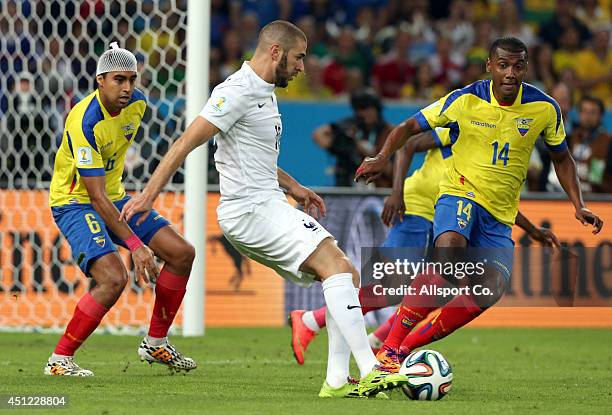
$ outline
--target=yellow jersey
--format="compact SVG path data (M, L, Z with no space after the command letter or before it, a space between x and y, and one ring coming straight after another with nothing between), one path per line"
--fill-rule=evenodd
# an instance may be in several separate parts
M500 105L494 97L491 80L482 80L451 93L417 113L414 117L424 131L437 127L450 128L450 134L442 144L452 144L453 156L440 183L439 195L446 194L468 198L476 202L502 223L512 227L517 213L521 187L526 177L529 160L536 138L541 134L550 151L565 151L567 146L561 111L556 101L532 85L523 82L513 105Z
M121 181L123 172L126 153L134 138L139 127L146 108L146 99L142 92L135 89L127 106L114 116L109 113L101 103L98 90L94 91L74 106L67 117L61 143L56 154L49 198L49 206L63 206L69 204L86 204L91 203L87 190L81 178L91 176L105 176L106 192L111 201L118 201L125 197L125 190Z
M433 222L435 205L438 195L440 182L445 170L448 161L452 154L450 145L442 145L442 141L448 142L449 129L443 128L437 128L432 131L437 147L428 151L421 167L410 176L405 179L403 189L404 201L406 208L405 214L419 216Z

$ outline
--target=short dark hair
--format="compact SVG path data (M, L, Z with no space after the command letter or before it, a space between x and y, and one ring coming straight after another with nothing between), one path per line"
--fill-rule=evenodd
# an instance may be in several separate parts
M594 104L599 108L600 114L602 116L605 112L605 106L602 100L599 98L593 96L587 95L585 95L580 99L579 104L579 108L581 107L584 102L590 102Z
M258 44L274 41L279 43L282 48L287 51L294 47L296 43L296 40L301 39L307 43L307 38L303 31L293 24L287 21L279 20L271 22L264 26L259 33Z
M528 49L526 45L519 39L514 37L503 37L495 40L491 45L489 51L489 58L492 58L495 53L496 53L498 48L509 52L516 53L525 52L526 59L528 59Z
M354 111L371 107L375 108L379 113L382 111L382 103L380 99L374 90L370 88L365 88L356 91L351 94L350 99L350 104Z

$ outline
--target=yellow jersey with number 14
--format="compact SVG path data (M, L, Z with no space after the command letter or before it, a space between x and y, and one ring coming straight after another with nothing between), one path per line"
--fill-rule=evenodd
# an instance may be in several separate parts
M532 85L523 82L513 105L500 105L494 97L491 80L482 80L451 93L417 113L415 118L423 130L439 127L450 128L448 142L442 142L443 145L452 144L452 157L440 184L440 193L468 198L476 202L502 223L512 226L516 217L521 187L526 177L530 157L535 141L541 133L550 151L564 151L567 147L563 122L559 106L553 99Z
M125 197L125 190L121 182L126 153L136 135L146 108L146 101L143 93L135 88L131 99L126 107L118 114L113 116L105 109L100 100L98 89L75 105L67 117L61 143L56 155L49 199L50 206L62 206L70 204L91 204L87 190L81 177L94 176L105 176L106 192L111 201L118 201Z

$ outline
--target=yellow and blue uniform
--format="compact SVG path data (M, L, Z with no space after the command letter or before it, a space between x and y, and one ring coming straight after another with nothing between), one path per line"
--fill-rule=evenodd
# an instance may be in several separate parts
M55 222L70 244L75 260L85 274L89 275L89 268L96 259L117 249L113 243L124 246L122 241L108 229L102 219L92 206L89 196L82 177L104 176L106 193L119 211L129 199L121 182L126 154L135 137L147 106L144 94L136 88L128 105L115 115L110 114L101 103L98 90L94 91L74 106L67 117L61 142L57 151L50 191L49 201ZM136 216L128 223L133 230L146 245L158 230L169 223L155 211L140 225L136 227Z
M403 215L402 221L396 220L383 243L383 247L397 247L428 248L433 246L433 228L434 208L438 193L440 181L448 161L452 155L451 145L442 145L442 141L448 141L449 129L436 128L432 133L438 147L428 151L426 155L422 166L404 181L403 194L406 209Z
M440 183L440 189L434 217L434 238L447 231L455 231L465 236L471 246L490 248L508 248L496 262L505 277L509 279L512 263L512 249L511 229L517 213L521 187L526 177L529 160L536 139L541 133L550 151L564 151L567 147L560 108L553 99L532 85L523 82L513 104L506 106L499 104L493 94L491 80L482 80L451 93L417 113L415 118L423 130L439 127L450 128L450 133L446 141L441 141L441 145L452 144L453 156Z

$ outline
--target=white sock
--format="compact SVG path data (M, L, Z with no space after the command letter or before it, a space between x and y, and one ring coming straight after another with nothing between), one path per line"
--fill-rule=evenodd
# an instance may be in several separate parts
M73 356L63 355L52 353L51 358L50 356L49 362L52 363L68 358L73 358Z
M316 333L318 333L321 329L317 323L315 318L314 315L313 311L306 311L302 316L302 320L305 325L311 330Z
M326 312L326 319L328 335L328 356L326 382L333 388L339 388L345 384L349 375L349 367L351 350L348 344L344 338L337 324L331 315L328 308Z
M374 349L379 349L382 347L383 343L374 333L375 332L373 332L368 335L368 340L371 348Z
M152 346L160 346L166 343L167 343L167 337L159 338L152 337L148 335L146 335L145 339L146 339L148 343Z
M378 363L370 347L367 336L364 320L361 309L359 300L353 284L351 272L332 275L322 283L324 297L330 314L335 321L342 335L350 347L360 371L361 377L363 377L372 371L373 367Z

